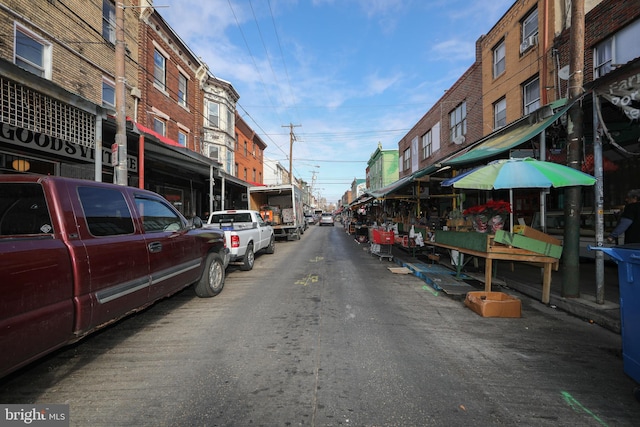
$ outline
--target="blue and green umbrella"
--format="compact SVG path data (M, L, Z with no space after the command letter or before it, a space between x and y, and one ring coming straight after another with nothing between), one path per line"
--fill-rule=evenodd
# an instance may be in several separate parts
M528 158L514 158L497 160L471 170L450 179L443 181L442 186L450 186L461 189L478 189L482 190L527 188L542 188L576 186L591 186L597 181L593 176L567 166L551 162L542 161L527 157Z

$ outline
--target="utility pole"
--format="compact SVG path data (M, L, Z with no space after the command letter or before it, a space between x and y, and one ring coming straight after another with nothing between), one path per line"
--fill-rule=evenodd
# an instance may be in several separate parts
M562 297L575 298L580 297L579 280L580 216L581 204L581 187L577 186L565 188L565 224L563 250L563 280L561 291ZM584 67L584 35L585 25L584 0L572 0L571 5L570 58L569 100L574 100L583 95ZM579 170L581 169L581 157L583 142L583 111L581 103L577 102L569 109L567 156L567 166Z
M126 105L125 96L125 51L124 28L124 5L120 0L116 4L116 33L115 54L116 76L115 98L116 106L116 131L115 142L117 145L116 159L114 169L114 183L121 185L128 185L126 122L126 114L125 109ZM102 154L96 153L97 156Z
M294 125L290 123L289 125L282 125L282 127L289 127L290 131L290 135L289 166L289 184L293 184L292 162L292 153L293 143L296 139L293 129L295 127L301 127L301 125Z

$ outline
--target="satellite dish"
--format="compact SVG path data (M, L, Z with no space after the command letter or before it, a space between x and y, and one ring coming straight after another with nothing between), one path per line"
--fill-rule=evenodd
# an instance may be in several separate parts
M568 65L566 65L559 70L558 73L559 78L563 80L568 80L570 75L570 66Z

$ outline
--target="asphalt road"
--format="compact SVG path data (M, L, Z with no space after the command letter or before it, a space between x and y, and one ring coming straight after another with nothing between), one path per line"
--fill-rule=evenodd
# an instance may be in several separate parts
M254 270L245 273L231 266L223 293L212 299L198 299L191 288L111 327L28 367L0 382L0 403L69 403L71 425L80 426L585 426L633 426L640 420L640 405L631 394L636 384L622 373L621 336L522 296L523 317L519 319L483 318L463 306L462 301L438 294L415 276L393 274L387 269L395 264L373 257L338 225L331 227L310 226L300 241L277 242L275 255L257 255Z

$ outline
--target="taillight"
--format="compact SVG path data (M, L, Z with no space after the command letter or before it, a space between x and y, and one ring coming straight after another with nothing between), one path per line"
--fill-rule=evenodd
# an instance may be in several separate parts
M235 235L232 235L231 238L231 244L232 248L236 248L240 246L240 240L239 236Z

